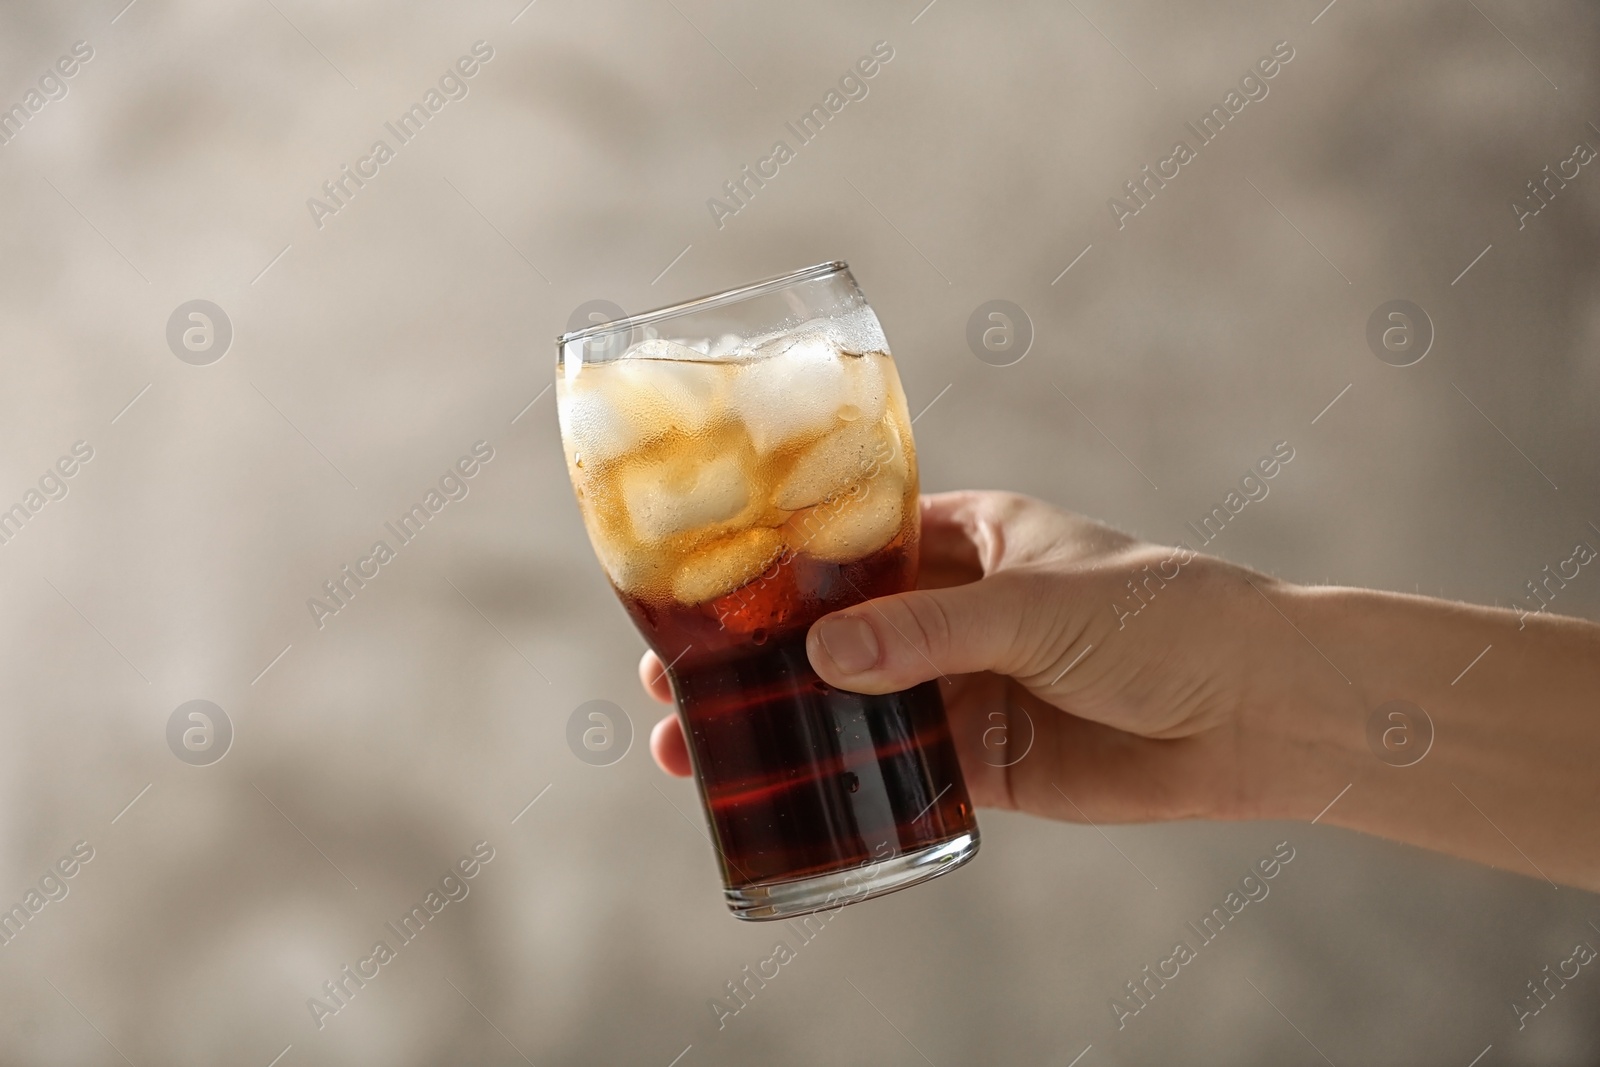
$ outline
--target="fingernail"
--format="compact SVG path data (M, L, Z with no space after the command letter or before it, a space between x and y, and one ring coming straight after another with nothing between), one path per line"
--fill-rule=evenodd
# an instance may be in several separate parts
M861 673L876 665L879 657L879 645L872 627L863 619L853 616L838 616L825 619L816 626L817 639L829 657L840 671L849 674Z

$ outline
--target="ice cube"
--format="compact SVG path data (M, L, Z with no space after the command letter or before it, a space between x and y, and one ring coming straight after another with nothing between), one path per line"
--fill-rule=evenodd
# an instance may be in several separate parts
M850 422L839 422L837 427L801 453L778 486L773 498L773 506L789 512L811 507L836 496L875 474L879 466L892 461L896 448L891 429L881 421L869 422L864 418Z
M746 456L737 450L710 448L701 456L687 450L664 461L632 463L624 467L618 479L621 496L636 538L645 543L659 543L682 533L727 523L745 512L753 497Z
M888 418L881 424L889 444L888 448L880 451L876 457L878 461L874 470L875 476L879 474L899 479L902 484L909 481L911 475L909 459L906 446L910 439L908 432L902 432L899 424L894 418Z
M659 552L644 551L629 539L597 523L588 523L590 539L602 567L618 590L638 596L644 596L659 591L663 586L668 563Z
M673 577L672 588L674 599L685 605L700 604L733 591L761 574L783 551L783 539L778 530L759 527L745 530L696 551L680 562Z
M639 345L624 358L611 365L607 388L618 395L618 403L649 431L675 428L692 435L700 434L718 413L719 397L728 376L725 369L707 361L695 350L669 341L651 340Z
M741 365L730 386L727 404L743 422L758 453L765 456L784 443L797 442L826 431L835 421L841 408L850 402L846 374L841 358L831 343L821 336L803 336L783 339L764 347L755 359Z
M905 481L892 472L887 471L863 485L857 495L846 494L815 507L792 515L787 525L789 542L798 551L829 562L851 562L863 558L888 544L902 527Z
M860 354L876 352L889 353L888 344L877 316L869 306L865 305L832 317L827 322L827 329L842 351Z
M652 338L641 343L628 350L622 360L650 359L661 360L697 361L705 359L703 349L693 345L657 338Z
M847 402L840 410L841 417L850 420L858 419L873 423L881 418L887 406L888 386L885 376L885 360L881 357L843 355L842 361L848 383Z
M693 435L702 435L722 410L720 398L729 376L728 368L701 360L693 350L665 341L647 341L623 359L587 366L572 380L560 382L558 412L563 434L570 448L587 462L605 463L674 430ZM696 356L696 363L673 358L676 349Z
M604 462L622 455L637 446L643 439L645 427L629 417L601 391L582 378L570 385L561 382L558 407L558 417L564 440L572 452L587 464Z

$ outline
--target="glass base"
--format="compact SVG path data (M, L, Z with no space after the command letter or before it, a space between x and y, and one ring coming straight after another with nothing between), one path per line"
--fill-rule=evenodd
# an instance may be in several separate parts
M753 921L778 920L834 908L878 897L934 878L967 863L978 851L979 837L975 830L941 843L854 868L813 877L724 890L727 904L736 918Z

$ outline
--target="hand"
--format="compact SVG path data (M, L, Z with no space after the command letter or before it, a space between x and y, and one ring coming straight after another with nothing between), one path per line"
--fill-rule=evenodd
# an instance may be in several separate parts
M1251 733L1244 725L1258 709L1288 700L1270 648L1298 639L1267 603L1279 583L1216 559L1144 543L1026 496L996 492L962 492L923 497L921 589L845 609L816 622L807 637L808 656L818 675L837 688L868 693L893 692L938 677L973 802L1072 821L1117 822L1193 817L1252 818L1262 806ZM669 714L652 731L651 750L664 771L688 776L690 765L679 719ZM658 657L647 652L639 667L647 692L666 704L672 697Z
M1320 820L1600 892L1600 781L1592 769L1600 763L1600 625L1552 614L1508 611L1373 590L1292 585L1190 550L1155 547L1022 495L965 491L923 498L922 588L842 610L815 622L807 637L808 658L821 678L840 689L883 694L938 677L971 797L977 804L1072 821L1115 822L1183 818ZM1423 760L1395 767L1368 740L1370 718L1398 699L1431 715ZM651 751L667 772L686 776L690 764L676 715L655 727ZM659 660L646 654L640 676L656 699L671 700Z

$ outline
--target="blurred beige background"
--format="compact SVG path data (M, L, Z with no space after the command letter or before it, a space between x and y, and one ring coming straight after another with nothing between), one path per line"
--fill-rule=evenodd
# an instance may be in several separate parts
M17 503L78 440L94 454L1 548L0 906L18 906L78 841L94 854L0 951L0 1062L20 1064L1082 1064L1534 1064L1600 1060L1600 977L1586 972L1520 1032L1509 1003L1581 938L1600 945L1600 900L1538 880L1512 848L1495 871L1305 823L1087 828L986 813L978 861L938 883L846 911L720 1032L706 1003L772 949L773 930L727 917L692 786L657 774L642 743L657 714L633 679L640 644L591 556L563 470L551 396L553 337L589 299L639 310L833 257L849 259L888 331L917 422L925 488L1014 487L1163 540L1208 508L1273 441L1291 441L1297 459L1214 549L1276 574L1506 603L1600 523L1600 300L1596 296L1600 171L1589 165L1520 231L1509 201L1582 139L1600 148L1600 13L1591 2L1154 2L743 5L706 0L513 0L443 5L77 0L3 8L0 103L29 113L0 153L0 507ZM1271 892L1121 1032L1108 1002L1281 840L1297 851ZM319 630L305 605L480 439L495 456L436 520ZM1295 58L1121 231L1106 204L1282 40ZM469 887L320 1029L307 1004L481 840L494 850ZM620 763L587 767L566 746L567 716L591 698L626 708L637 737ZM1396 369L1367 349L1368 315L1397 297L1423 306L1437 334L1425 360ZM994 368L968 350L967 318L991 298L1021 305L1037 335L1025 360ZM193 767L168 748L169 717L196 698L219 705L235 733L225 759ZM193 366L168 349L168 317L195 298L223 308L234 336L221 360ZM809 145L785 131L881 40L894 56ZM481 40L493 53L406 145L385 130ZM781 138L797 156L719 228L705 202ZM396 153L319 228L305 203L383 137ZM28 112L28 94L80 40L94 53ZM1554 607L1600 616L1600 576L1584 572Z

